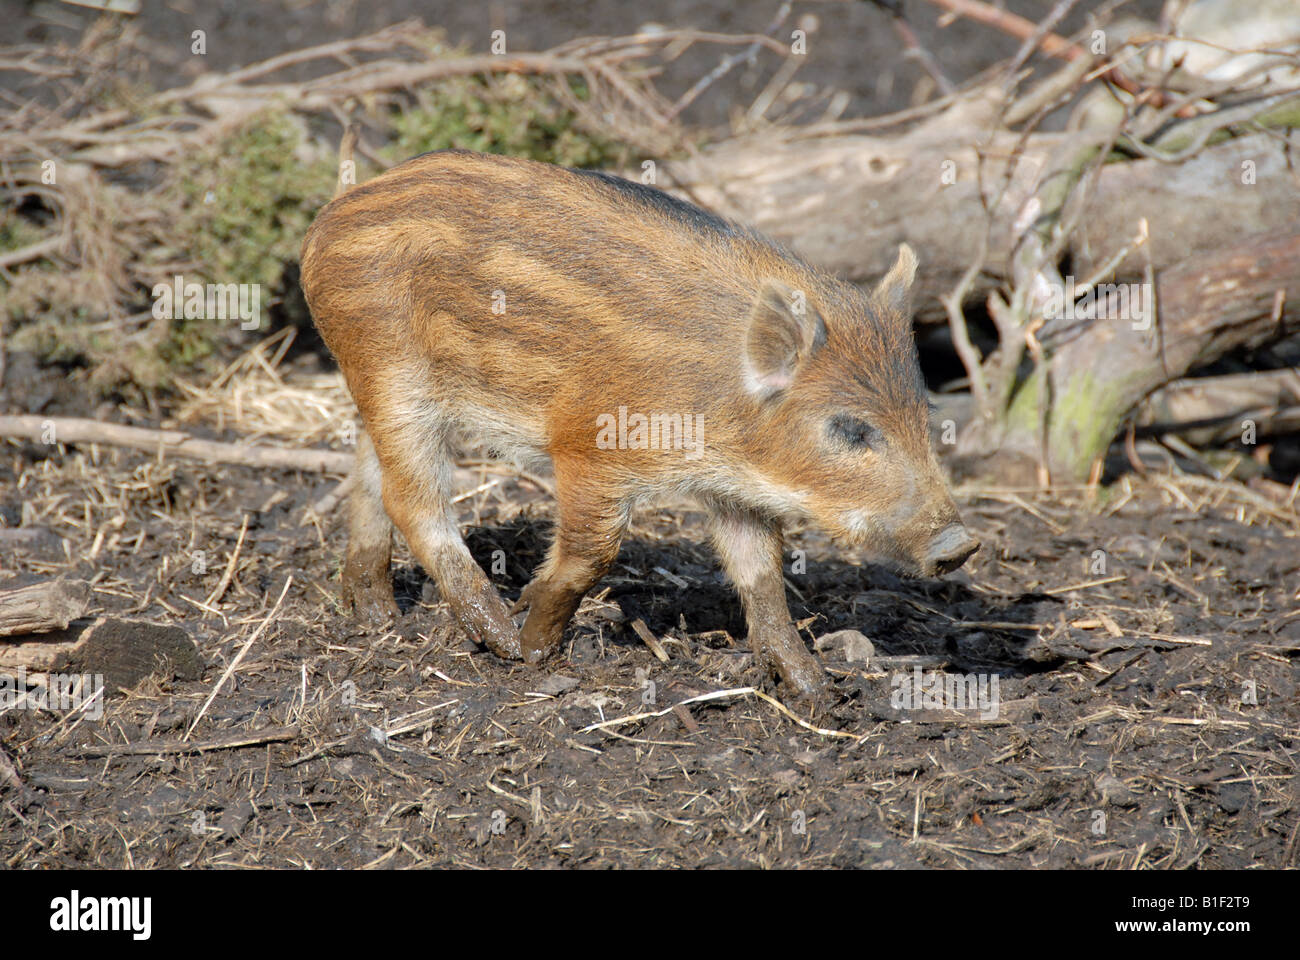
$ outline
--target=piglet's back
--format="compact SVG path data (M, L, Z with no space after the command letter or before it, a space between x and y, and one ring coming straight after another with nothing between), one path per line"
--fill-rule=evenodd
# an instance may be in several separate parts
M530 376L561 382L618 364L632 376L693 370L739 350L754 291L771 276L803 289L831 282L760 236L655 189L602 174L464 151L443 151L417 157L342 195L324 208L303 241L303 286L322 335L346 368L352 348L418 350L433 364L454 363L489 376L522 354L536 359Z

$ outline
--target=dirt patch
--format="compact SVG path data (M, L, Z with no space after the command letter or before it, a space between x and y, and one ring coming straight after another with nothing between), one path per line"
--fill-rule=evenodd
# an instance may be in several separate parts
M671 709L686 699L753 686L773 697L751 665L738 604L705 544L698 511L662 508L639 513L614 571L584 603L561 659L535 671L476 650L454 630L433 586L400 545L394 570L403 615L387 633L364 632L336 609L342 516L303 526L304 511L336 482L322 477L175 462L107 448L55 451L9 442L0 454L0 506L8 522L48 528L53 535L0 560L5 573L92 579L96 609L184 627L208 663L201 681L154 679L109 700L101 720L20 708L0 712L0 747L14 761L21 786L0 776L0 861L9 866L697 866L1277 868L1296 864L1300 777L1297 767L1300 548L1294 514L1253 503L1248 492L1121 480L1100 503L990 490L965 492L962 511L985 545L966 570L941 581L903 581L805 530L791 536L786 560L792 610L808 640L848 628L872 639L877 659L865 665L825 653L837 696L827 716L797 720L757 693L731 693ZM512 597L543 554L552 504L528 481L512 476L462 502L472 552ZM920 671L998 679L997 717L900 707L901 680ZM231 584L210 613L201 608L228 564L245 516L248 526ZM669 659L662 663L628 625L641 617ZM181 748L180 742L241 650L243 656ZM662 715L588 731L589 725L640 713Z

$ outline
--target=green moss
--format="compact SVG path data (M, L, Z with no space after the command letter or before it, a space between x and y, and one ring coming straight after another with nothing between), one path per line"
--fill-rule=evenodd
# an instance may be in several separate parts
M1121 426L1129 404L1120 383L1098 379L1091 370L1078 370L1063 384L1057 383L1048 426L1048 444L1053 476L1058 482L1081 482L1087 479L1094 460L1105 453ZM1039 421L1038 401L1042 371L1035 371L1017 391L1007 412L1005 423L1009 434L1030 438L1038 437ZM1026 445L1033 449L1037 443Z
M0 251L15 251L39 242L49 236L49 231L42 229L10 208L0 208Z
M193 262L196 268L185 271L187 281L260 284L263 310L276 295L288 265L296 262L303 235L319 207L332 197L337 175L336 157L326 153L305 162L304 125L285 112L267 112L244 124L221 143L176 164L164 193L166 203L177 210L167 244L154 251L155 262ZM539 82L511 75L488 82L478 77L450 78L423 95L428 105L392 115L393 141L384 149L396 162L425 151L454 147L519 155L572 166L599 166L609 161L614 145L577 129L577 116L546 93ZM224 332L220 321L174 319L159 354L168 365L190 366L208 356Z
M270 288L279 282L286 264L296 261L302 237L317 209L331 198L337 175L335 161L325 156L305 163L300 159L304 138L301 126L282 113L268 113L248 122L214 148L180 162L173 173L171 188L179 208L177 238L186 253L196 261L205 279L211 282L260 283Z
M1205 146L1213 146L1233 138L1242 133L1250 133L1260 129L1286 129L1300 127L1300 99L1293 97L1238 123L1213 131L1205 141ZM1202 115L1177 123L1154 143L1154 148L1162 153L1174 154L1187 149L1203 135L1206 128L1223 123L1220 111Z
M259 284L262 312L278 293L288 265L296 262L303 235L319 207L331 198L337 175L335 159L324 155L305 160L304 127L285 112L267 112L249 121L211 149L184 159L175 166L164 192L166 204L176 210L168 245L153 252L158 262L193 262L194 269L183 271L187 282ZM233 335L229 321L175 318L158 353L167 365L189 366L208 356L223 333Z
M1119 484L1104 485L1099 483L1093 495L1092 512L1099 514L1103 512L1117 500Z
M577 115L550 95L540 81L511 74L489 81L479 77L453 77L436 85L417 107L393 115L394 140L384 152L396 162L424 152L455 147L483 152L514 155L568 166L589 167L606 165L618 154L617 144L579 128ZM586 99L586 89L576 80L570 85L575 98Z

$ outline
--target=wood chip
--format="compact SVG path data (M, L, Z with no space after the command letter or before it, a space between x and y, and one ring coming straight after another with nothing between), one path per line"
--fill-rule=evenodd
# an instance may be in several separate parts
M637 618L631 625L633 629L655 656L663 663L668 663L670 658L666 651L660 642L641 619Z

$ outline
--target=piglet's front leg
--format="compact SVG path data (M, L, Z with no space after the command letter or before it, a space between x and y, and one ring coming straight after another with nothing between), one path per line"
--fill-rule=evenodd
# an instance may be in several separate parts
M819 662L807 649L793 624L786 600L781 563L781 533L776 524L749 512L734 510L723 510L714 515L711 527L712 538L728 576L739 592L746 615L750 645L760 666L779 677L792 694L804 698L819 699L827 684L827 677Z
M565 628L579 607L584 594L606 573L617 557L622 537L626 529L629 509L626 500L611 482L593 474L589 466L576 459L555 457L558 521L554 538L546 560L510 612L516 613L526 606L529 611L520 636L521 654L526 663L537 663L555 654L561 647Z

